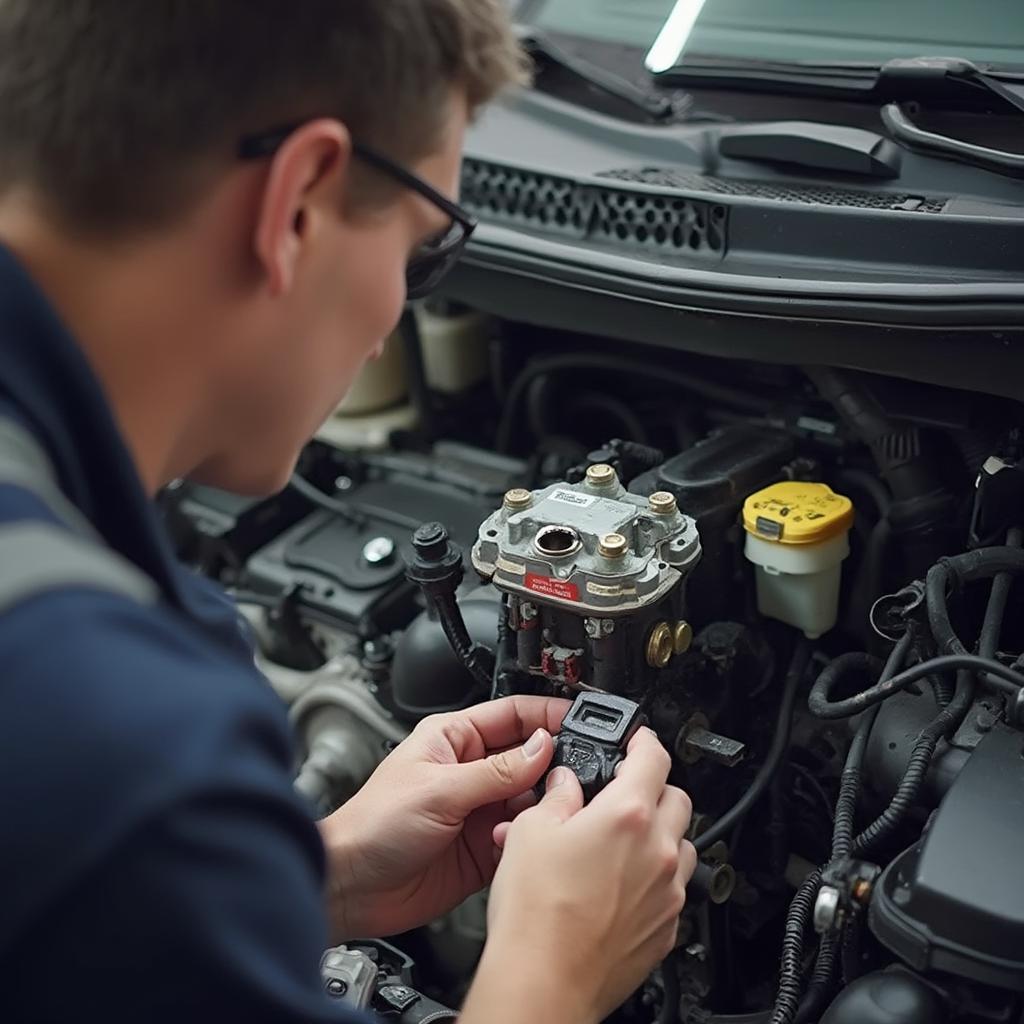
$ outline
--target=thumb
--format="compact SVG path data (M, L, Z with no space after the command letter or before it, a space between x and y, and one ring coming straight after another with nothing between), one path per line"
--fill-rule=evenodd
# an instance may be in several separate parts
M584 795L578 779L570 769L563 767L558 767L548 776L546 793L532 813L541 813L558 822L565 822L584 807Z
M545 729L538 729L524 745L491 755L483 759L459 765L459 791L457 797L467 814L481 807L513 798L531 789L540 779L550 763L553 752L553 739Z

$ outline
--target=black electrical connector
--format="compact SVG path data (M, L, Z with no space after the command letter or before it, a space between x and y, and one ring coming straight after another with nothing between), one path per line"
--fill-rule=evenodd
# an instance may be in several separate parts
M579 695L563 720L560 732L555 738L553 758L547 774L559 767L566 767L573 771L581 785L586 804L612 781L617 766L624 759L629 742L644 722L640 706L632 701L612 694L587 692ZM543 794L547 775L537 786L538 797Z
M407 555L406 577L421 588L430 606L434 609L450 644L477 684L489 694L493 686L495 661L493 652L485 646L474 643L470 636L456 598L456 593L464 577L463 554L459 546L450 540L447 529L440 523L427 523L417 529L413 537L411 554Z

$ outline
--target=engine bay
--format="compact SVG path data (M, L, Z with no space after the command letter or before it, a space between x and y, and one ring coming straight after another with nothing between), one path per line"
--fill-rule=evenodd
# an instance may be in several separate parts
M400 334L303 456L292 487L272 499L252 502L182 482L161 497L180 556L232 592L253 630L263 671L289 708L297 744L296 786L321 816L344 803L421 718L514 693L560 694L575 701L555 755L596 788L609 776L631 729L644 720L674 757L673 778L693 799L692 839L700 856L674 952L614 1020L731 1024L1017 1021L1024 1004L1024 907L1017 879L1024 843L1016 816L1024 786L1024 635L1014 577L1024 571L1024 408L1011 397L832 367L693 355L493 316L439 300L406 316ZM486 895L446 918L382 947L400 963L376 984L358 981L379 953L338 949L325 956L325 985L400 1016L412 1007L458 1006L485 938Z

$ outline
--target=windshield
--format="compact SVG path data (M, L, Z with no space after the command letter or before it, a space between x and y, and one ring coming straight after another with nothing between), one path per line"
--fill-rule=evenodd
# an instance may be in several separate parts
M920 56L956 56L983 63L1024 65L1024 0L854 0L526 0L520 5L521 20L543 29L597 40L629 45L649 51L648 67L662 71L692 55L763 61L858 62L880 64L892 58Z

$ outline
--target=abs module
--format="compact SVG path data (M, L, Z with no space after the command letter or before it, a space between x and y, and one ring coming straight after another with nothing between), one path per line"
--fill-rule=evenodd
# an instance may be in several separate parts
M521 673L543 678L554 692L600 690L634 697L647 689L657 673L688 648L692 634L684 616L684 581L700 559L701 546L694 521L681 512L673 495L659 492L645 498L627 492L611 466L594 465L580 484L559 483L536 492L518 489L507 492L502 508L484 521L471 556L477 572L508 597L507 625L514 637L514 658Z

